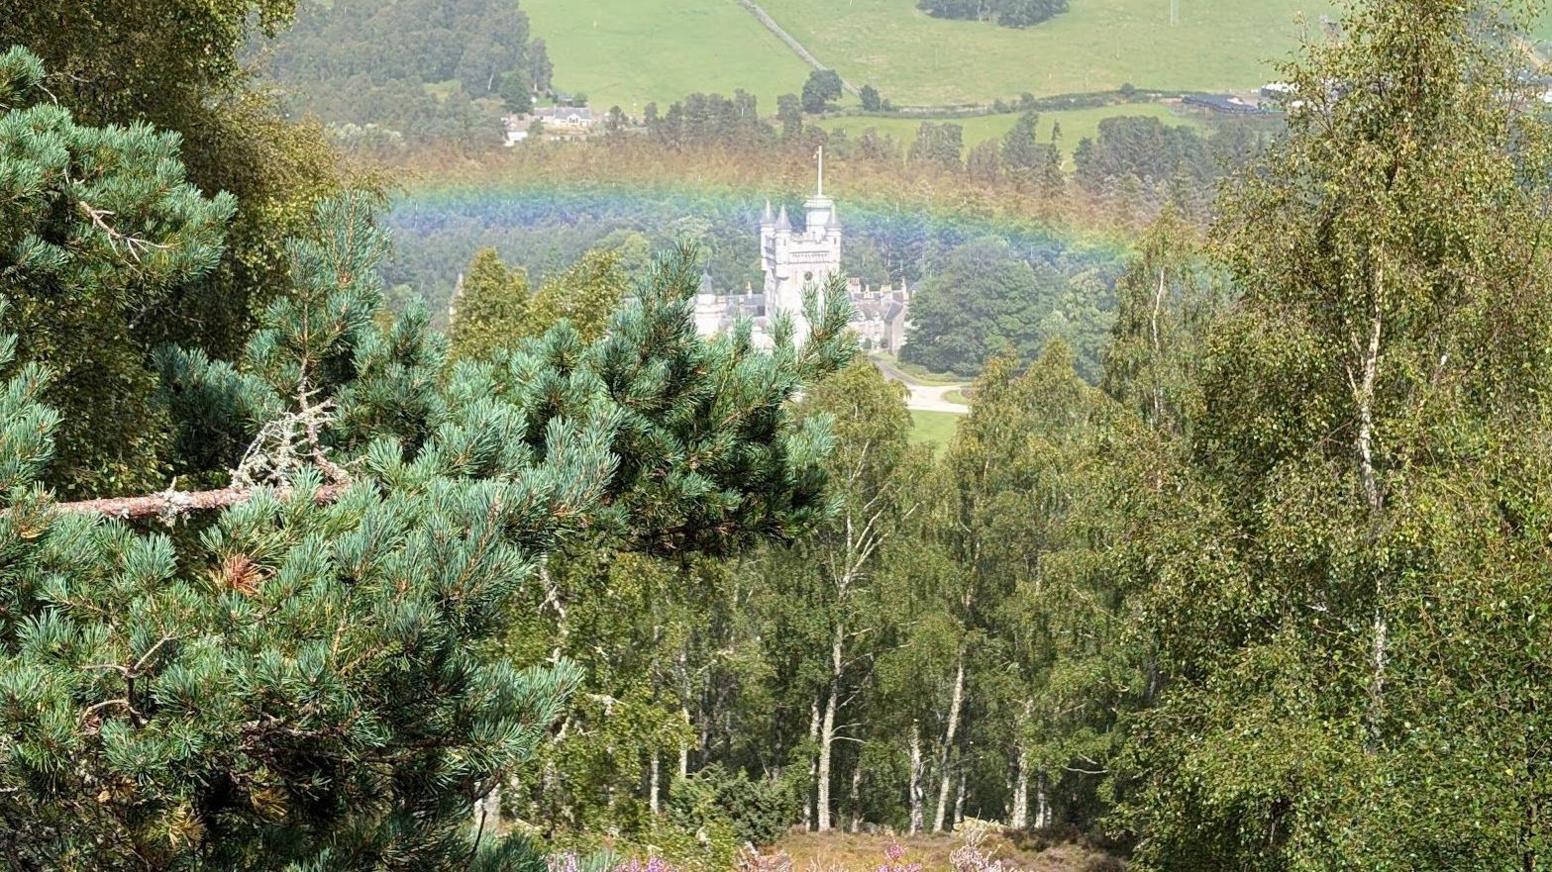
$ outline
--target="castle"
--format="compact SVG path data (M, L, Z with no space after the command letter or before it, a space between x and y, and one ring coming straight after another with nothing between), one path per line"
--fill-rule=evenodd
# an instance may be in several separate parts
M763 348L771 345L770 331L778 314L786 313L792 318L795 343L803 344L811 329L802 309L805 289L812 285L819 290L841 272L842 229L836 214L834 200L824 194L823 148L818 153L817 191L805 201L803 228L795 229L784 205L775 214L768 200L760 224L760 250L764 280L762 293L720 294L714 289L709 275L704 275L695 305L695 321L698 334L709 337L730 329L741 319L752 320L754 341ZM855 311L850 325L864 346L897 352L904 342L910 295L902 282L901 288L876 291L851 278L846 285Z

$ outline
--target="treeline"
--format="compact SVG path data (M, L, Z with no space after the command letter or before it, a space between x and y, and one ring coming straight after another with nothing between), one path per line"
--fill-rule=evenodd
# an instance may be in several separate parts
M254 43L252 50L262 70L282 88L288 106L297 114L315 116L329 124L345 145L375 153L390 153L399 148L439 141L460 143L482 150L502 141L501 115L531 109L535 95L553 93L553 68L543 40L531 37L529 20L514 0L457 0L451 3L428 0L338 0L326 3L314 0L299 5L292 26L275 38Z
M993 21L1002 26L1018 28L1036 25L1068 10L1069 6L1068 0L918 0L917 7L935 17L964 20Z
M1055 194L1065 183L1056 129L1050 142L1037 141L1039 113L1025 110L1005 135L967 148L962 123L936 120L923 120L909 143L865 126L860 133L832 132L811 121L797 95L780 96L774 117L762 119L756 98L740 90L731 96L695 93L662 109L655 103L647 105L642 122L649 139L666 147L690 148L712 145L750 149L813 148L823 144L836 156L884 162L908 161L967 173L980 182L1023 181ZM1216 120L1205 133L1185 125L1170 125L1154 117L1121 115L1101 121L1097 137L1080 140L1074 152L1074 178L1086 194L1113 199L1131 198L1131 210L1155 212L1168 199L1200 218L1211 206L1217 181L1250 161L1284 132L1279 118ZM630 120L621 117L612 129L623 131Z

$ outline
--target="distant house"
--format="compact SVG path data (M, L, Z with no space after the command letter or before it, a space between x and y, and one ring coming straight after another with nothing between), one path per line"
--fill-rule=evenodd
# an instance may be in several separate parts
M531 129L535 122L539 123L545 139L556 140L584 139L591 133L598 121L590 107L584 106L554 106L536 108L530 113L508 115L505 119L506 134L504 143L510 147L529 138Z
M596 123L591 107L556 106L536 108L531 117L542 121L546 128L557 127L573 128L584 131L591 129Z
M1184 96L1181 100L1185 105L1223 114L1250 115L1265 114L1266 110L1256 103L1248 102L1235 95L1198 93Z

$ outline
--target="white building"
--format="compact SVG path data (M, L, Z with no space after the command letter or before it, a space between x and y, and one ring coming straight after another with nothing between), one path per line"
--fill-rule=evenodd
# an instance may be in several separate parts
M803 300L806 288L822 291L828 281L841 274L842 231L833 200L823 193L823 155L820 149L816 192L805 201L803 227L795 228L784 205L775 214L767 201L760 225L761 262L764 275L763 292L738 295L717 294L706 275L696 299L695 318L698 333L707 337L730 329L740 318L753 321L755 342L765 348L771 344L770 331L775 318L783 312L792 317L795 341L800 345L808 336L811 328L803 311ZM854 278L847 285L856 313L851 324L866 345L896 351L903 344L909 295L903 283L899 290L873 291Z

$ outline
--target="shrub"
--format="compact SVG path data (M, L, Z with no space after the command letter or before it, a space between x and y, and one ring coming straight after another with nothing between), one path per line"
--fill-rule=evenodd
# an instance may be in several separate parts
M739 842L757 845L770 845L783 833L797 816L797 802L786 784L764 779L752 779L742 772L734 772L714 764L686 778L676 780L672 788L670 805L673 821L693 831L709 820L721 819L729 823Z

